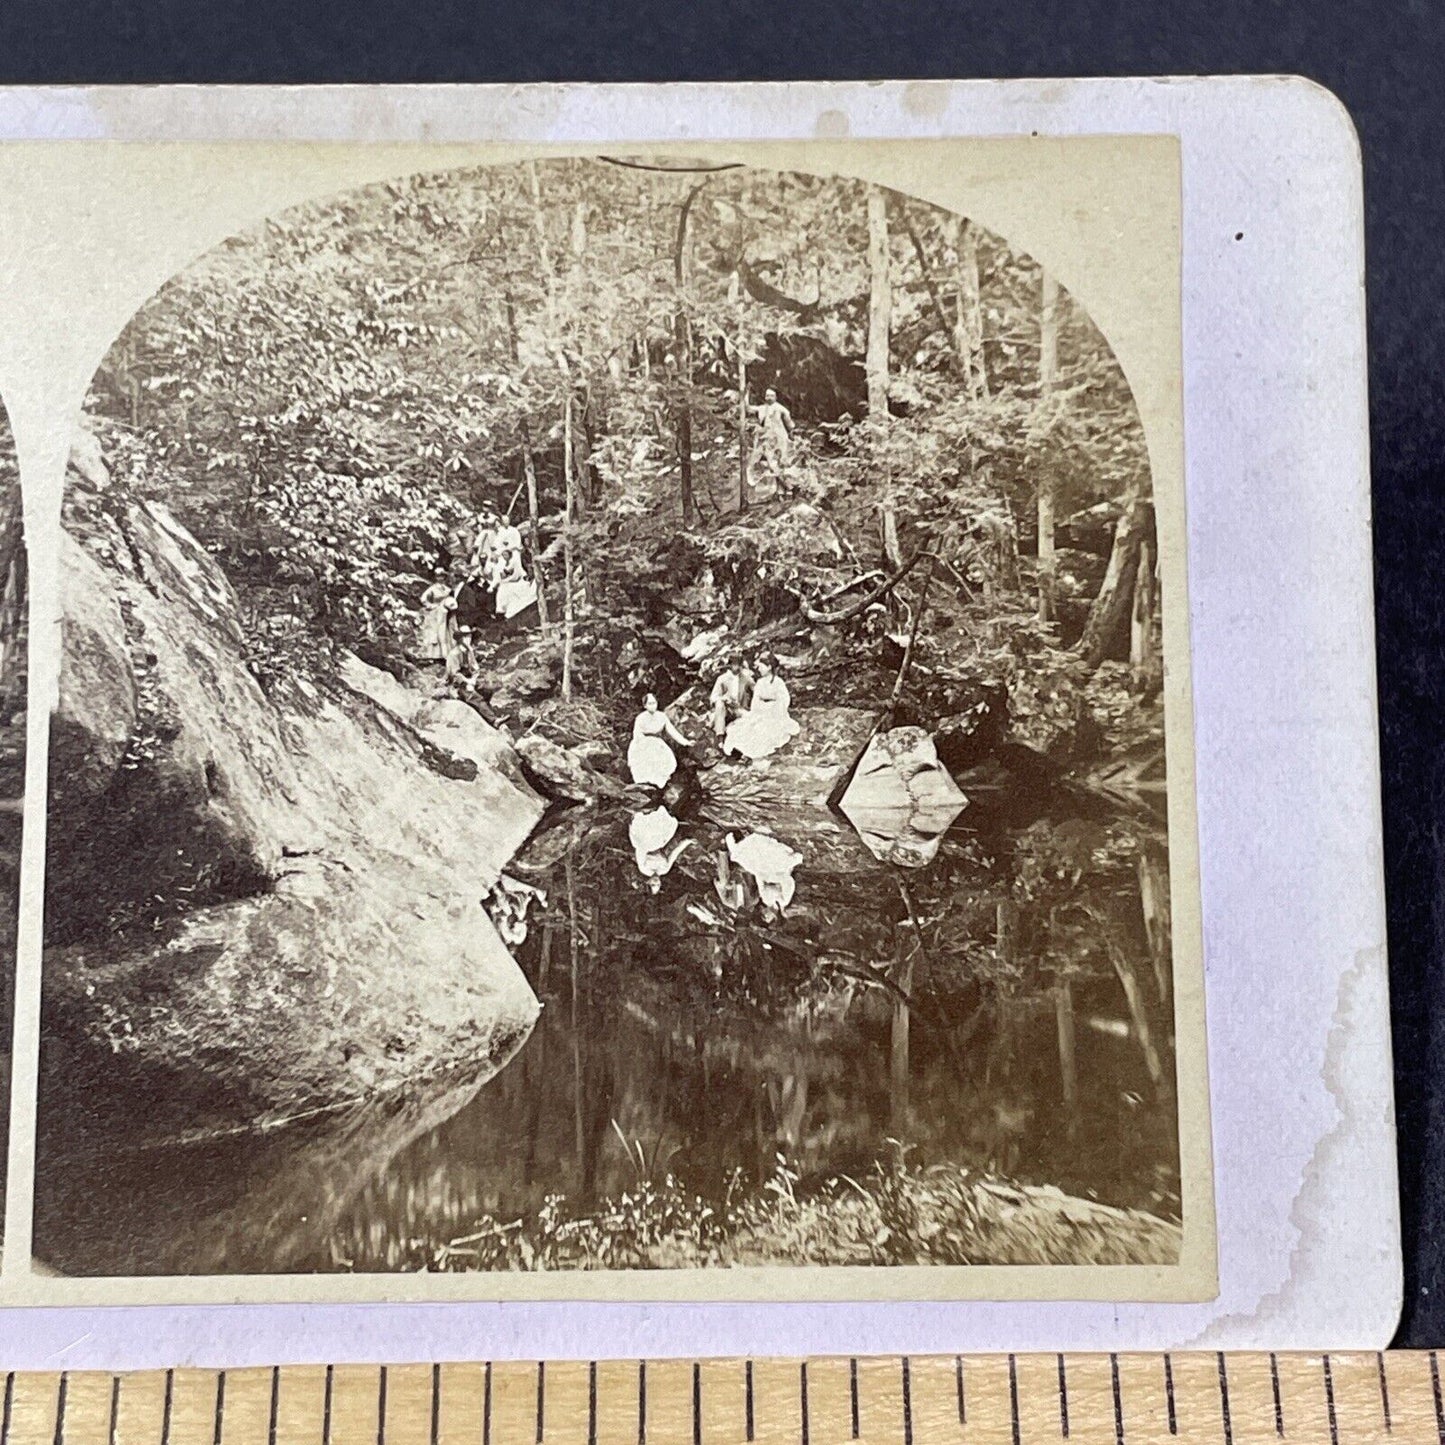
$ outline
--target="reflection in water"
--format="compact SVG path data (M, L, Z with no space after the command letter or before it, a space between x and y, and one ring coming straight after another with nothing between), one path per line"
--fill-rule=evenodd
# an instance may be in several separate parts
M522 850L494 902L516 939L515 952L544 1009L512 1061L488 1082L405 1112L383 1103L327 1139L240 1136L220 1146L127 1153L120 1138L102 1163L89 1154L65 1172L67 1199L41 1200L36 1238L92 1241L55 1268L89 1268L103 1254L75 1220L106 1198L106 1219L194 1219L186 1231L143 1230L146 1269L191 1272L222 1259L227 1269L419 1268L478 1220L535 1217L558 1195L577 1211L671 1173L708 1201L770 1180L783 1154L804 1190L829 1178L859 1178L903 1148L911 1165L961 1164L1117 1205L1179 1215L1166 858L1155 826L1121 818L1053 817L1006 831L965 810L974 828L919 826L921 807L891 805L896 835L870 801L897 781L936 801L938 784L893 756L864 775L861 844L822 809L779 810L764 832L667 812L563 815ZM247 1184L272 1155L305 1187L294 1193ZM139 1261L114 1255L131 1224L109 1233L105 1268L127 1272ZM284 1259L267 1244L285 1238Z
M769 834L754 831L739 839L730 832L725 839L727 859L752 878L760 904L765 914L783 915L794 898L796 885L793 875L795 869L804 860L802 855Z
M664 805L650 811L634 814L629 824L629 840L633 849L635 864L653 893L660 892L662 878L670 872L677 860L694 841L686 838L680 840L669 850L668 846L678 834L679 821Z

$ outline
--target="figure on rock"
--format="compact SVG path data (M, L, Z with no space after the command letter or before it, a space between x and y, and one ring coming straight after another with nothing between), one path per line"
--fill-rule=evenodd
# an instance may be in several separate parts
M456 598L444 568L437 567L433 581L421 596L422 617L420 632L420 656L423 660L447 663L453 652L457 641L456 612Z
M737 753L754 761L765 760L784 746L800 731L799 725L790 715L790 694L786 684L777 673L775 658L765 653L757 661L757 675L747 710L727 727L722 749L725 754Z
M709 702L712 730L719 739L723 738L730 723L739 718L749 707L755 682L753 675L747 668L740 653L732 653L728 658L711 691Z
M643 709L635 719L632 738L627 755L628 766L634 782L663 789L676 770L677 760L669 741L683 747L692 747L691 741L674 726L664 710L660 708L655 694L649 692L644 699Z

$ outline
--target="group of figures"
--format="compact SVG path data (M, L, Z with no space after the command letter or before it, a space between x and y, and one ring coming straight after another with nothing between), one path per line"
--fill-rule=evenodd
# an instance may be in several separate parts
M453 574L444 567L437 567L435 578L422 595L421 659L443 662L448 677L477 671L471 643L476 626L493 619L512 620L536 602L536 586L525 570L521 531L493 508L485 507L478 515L475 540L466 563Z
M778 673L776 659L764 653L751 670L739 653L729 657L711 689L708 706L710 724L724 756L745 758L760 766L799 733L799 725L790 714L791 699L788 687ZM626 760L634 783L662 789L672 777L679 763L672 745L689 749L694 742L679 730L653 693L648 693L634 723Z

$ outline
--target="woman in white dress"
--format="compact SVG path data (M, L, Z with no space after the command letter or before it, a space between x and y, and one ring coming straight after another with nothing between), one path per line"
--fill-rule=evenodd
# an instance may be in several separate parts
M722 745L724 754L735 752L755 761L767 759L800 732L799 724L790 717L790 694L785 682L777 675L775 661L770 655L764 655L758 659L757 674L748 709L728 726Z
M420 632L420 656L425 660L447 662L456 644L456 601L454 593L447 581L444 569L437 568L434 582L424 591L420 600L423 611Z
M693 744L672 724L665 711L660 708L655 694L649 693L645 697L643 710L635 719L632 739L627 752L627 761L634 783L663 788L676 770L677 760L668 740L688 748Z

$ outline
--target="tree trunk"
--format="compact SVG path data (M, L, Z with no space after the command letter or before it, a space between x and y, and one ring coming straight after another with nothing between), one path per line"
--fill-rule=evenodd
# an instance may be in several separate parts
M697 525L697 513L692 474L692 433L690 403L693 367L691 325L687 314L684 293L687 280L687 258L688 226L691 207L703 187L704 181L691 189L680 206L674 244L674 278L678 295L673 324L676 359L675 382L679 390L675 425L683 526Z
M968 370L968 355L959 329L951 323L921 236L908 211L907 204L900 200L899 211L908 237L914 251L936 321L951 350L951 364L956 373L967 382Z
M891 272L886 194L876 187L869 190L867 201L868 238L868 258L870 285L865 367L869 421L880 434L889 422L888 402L892 297ZM897 567L901 562L896 511L890 476L881 505L882 550L891 566Z
M572 673L575 636L575 607L572 533L574 524L575 488L573 457L573 400L570 384L564 400L563 423L563 465L565 494L563 536L564 567L563 626L563 647L561 695L565 701L572 697Z
M1113 545L1104 577L1075 650L1092 667L1097 667L1115 648L1128 623L1141 550L1152 523L1152 506L1135 492L1126 500L1125 509L1116 525Z
M956 348L967 360L968 395L974 400L988 400L989 390L983 348L983 323L978 258L978 230L971 222L955 216L950 218L949 238L955 264L955 316Z
M739 339L737 354L738 407L737 420L739 458L738 481L738 512L747 512L749 482L747 373L745 356Z
M1055 615L1056 585L1055 512L1055 483L1051 472L1046 469L1039 474L1037 507L1038 527L1038 620L1042 623L1052 622ZM1041 278L1039 405L1046 408L1057 385L1058 293L1057 283L1049 272L1043 272Z
M910 1010L907 1001L894 995L890 1037L890 1122L895 1129L906 1129L910 1114ZM899 987L905 995L910 994L913 986L914 959L911 953L901 965ZM899 952L904 948L900 937Z
M529 425L524 421L522 425L522 457L527 494L533 582L536 588L539 625L542 637L550 637L551 630L541 558L538 489Z

